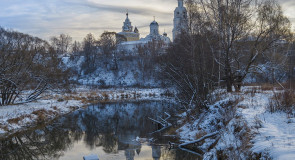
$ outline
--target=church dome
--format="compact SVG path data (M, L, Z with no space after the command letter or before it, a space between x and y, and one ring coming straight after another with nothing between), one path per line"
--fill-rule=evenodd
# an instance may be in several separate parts
M151 22L150 27L150 35L159 35L159 24L154 20L155 21Z
M164 31L163 36L167 37L169 35L165 32Z
M153 23L152 21L150 25L155 25L159 26L158 21L157 23L154 19Z

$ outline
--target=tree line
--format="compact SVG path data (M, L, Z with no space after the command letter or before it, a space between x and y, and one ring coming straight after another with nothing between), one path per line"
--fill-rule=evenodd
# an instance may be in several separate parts
M284 76L278 74L279 70L285 71L289 68L289 74L294 72L290 66L286 66L290 61L290 50L294 47L290 21L284 15L280 6L276 1L272 0L187 0L186 5L188 12L189 31L184 31L165 51L161 42L152 41L145 45L136 46L135 54L139 57L138 64L145 76L157 73L159 81L175 86L179 92L178 100L189 106L193 104L204 107L208 97L216 88L225 87L228 92L240 91L243 83L248 76L257 72L267 72L269 81L279 84ZM75 59L75 56L84 58L81 68L84 75L93 73L97 68L98 63L107 59L110 60L112 70L118 70L119 59L126 59L126 52L120 49L117 41L115 32L103 32L98 39L91 33L87 35L82 42L73 41L71 36L64 34L50 38L50 43L39 38L13 31L0 28L1 80L0 84L1 94L1 105L10 104L16 100L29 101L36 99L45 90L63 83L68 83L69 71L61 66L62 57L66 54L70 55L71 59ZM19 96L21 92L30 88L35 91L25 98Z
M67 89L70 84L70 77L74 74L80 75L81 74L87 75L93 73L97 68L99 63L103 61L109 61L106 63L111 63L111 70L118 70L118 59L125 56L125 51L119 49L115 32L103 32L98 39L91 32L84 38L82 42L74 41L70 35L62 34L50 38L49 42L36 37L21 33L16 31L0 28L0 105L5 105L30 102L39 99L41 94L50 89ZM149 50L147 49L153 50L153 54L159 50L160 46L154 47L150 46L142 47L137 48L142 58L139 59L139 63L141 67L142 71L153 68L154 61L151 60L150 56L147 56ZM62 58L69 55L72 62L82 57L84 58L81 66L83 73L76 73L64 66Z
M21 103L30 102L36 100L45 90L58 88L61 85L67 84L67 71L60 68L60 59L55 49L47 42L39 38L18 32L1 28L0 29L0 105L7 105L17 103Z
M240 91L243 83L247 76L258 71L264 72L263 67L271 67L267 70L276 70L280 65L284 66L288 60L288 51L293 43L293 35L291 31L291 24L289 20L283 13L281 6L275 0L237 0L187 0L186 4L188 12L189 31L183 31L181 35L175 40L168 50L168 54L164 56L162 66L167 79L177 86L180 93L179 100L189 106L195 104L201 108L207 105L205 103L212 91L220 87L225 87L227 92ZM276 83L280 82L274 75L270 79Z

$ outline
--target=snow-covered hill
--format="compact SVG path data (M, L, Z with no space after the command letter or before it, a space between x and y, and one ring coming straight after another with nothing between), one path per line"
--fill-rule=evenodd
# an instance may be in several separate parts
M83 69L84 57L82 56L78 56L73 59L69 57L63 57L63 61L66 68L70 68L74 73L72 79L80 84L85 85L98 85L101 87L159 87L162 82L156 79L158 68L157 66L148 62L145 57L135 56L121 56L117 58L118 69L114 69L114 64L113 59L109 57L105 57L101 56L101 58L96 61L95 68L93 72L89 73L88 74L87 69Z

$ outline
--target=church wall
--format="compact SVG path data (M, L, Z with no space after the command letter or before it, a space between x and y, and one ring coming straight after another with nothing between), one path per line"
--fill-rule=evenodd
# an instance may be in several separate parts
M129 32L130 33L126 32L121 32L116 35L119 35L124 36L125 37L127 42L132 41L138 41L139 39L140 34L139 33ZM117 36L117 39L120 43L121 41L121 39L118 39L121 37Z
M127 37L127 42L132 41L138 41L139 39L139 37Z

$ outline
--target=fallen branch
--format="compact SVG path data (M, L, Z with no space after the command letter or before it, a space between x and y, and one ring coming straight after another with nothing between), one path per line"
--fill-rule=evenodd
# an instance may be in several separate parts
M159 117L160 121L158 120L153 119L149 117L148 118L154 122L159 124L163 127L162 128L155 131L149 134L152 134L160 132L172 126L172 124L167 121L171 116L171 115L166 112L163 112L168 116L164 119L161 117Z
M168 117L164 119L167 120L172 117L171 116L171 115L166 112L164 112Z
M184 143L183 143L179 145L178 144L178 148L184 151L190 152L191 153L202 157L202 156L201 154L189 149L183 147L191 144L194 144L202 141L209 138L216 136L216 135L220 133L218 132L213 132L215 133L208 134L197 140Z
M149 117L148 118L154 122L161 124L163 127L166 125L161 122L156 120Z
M179 146L180 149L182 150L196 155L202 157L202 155L201 154L196 152L189 149L183 148Z
M197 143L202 141L208 138L210 138L215 136L220 133L218 131L210 134L208 134L197 140L188 142L187 143L183 143L178 146L181 147L188 145Z
M172 124L168 123L168 125L167 125L162 128L151 133L149 134L154 134L162 131L172 126Z

